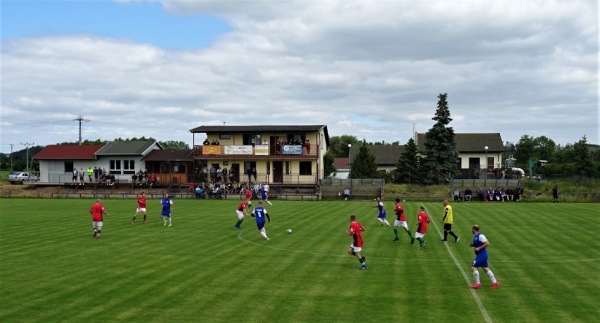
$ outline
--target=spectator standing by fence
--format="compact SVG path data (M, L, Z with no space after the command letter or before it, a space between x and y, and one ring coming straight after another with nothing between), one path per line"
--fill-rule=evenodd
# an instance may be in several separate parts
M553 190L552 188L553 199L553 203L559 203L559 198L557 185L554 185Z

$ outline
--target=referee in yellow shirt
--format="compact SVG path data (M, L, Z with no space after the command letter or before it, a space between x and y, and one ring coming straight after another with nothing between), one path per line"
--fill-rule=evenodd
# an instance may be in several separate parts
M452 230L453 218L453 213L452 208L449 204L448 200L444 200L443 202L444 210L443 222L444 226L444 238L440 241L445 242L447 242L448 234L449 234L454 237L455 243L457 243L460 239L460 237L455 234Z

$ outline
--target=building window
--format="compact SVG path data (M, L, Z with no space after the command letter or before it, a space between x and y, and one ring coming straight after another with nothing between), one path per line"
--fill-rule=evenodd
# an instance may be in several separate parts
M243 134L243 145L251 145L253 146L257 144L262 144L261 137L261 135L259 134Z
M110 174L121 174L121 160L110 160L109 163L109 168Z
M160 162L158 161L153 161L149 162L146 162L146 168L149 174L154 173L160 173Z
M135 161L133 160L125 160L123 161L124 167L122 167L126 170L135 170Z
M73 161L65 161L64 168L65 173L72 173L73 171L74 165Z
M299 171L300 175L312 175L312 162L308 161L300 161L299 166L300 166L300 170Z
M170 174L170 170L171 164L169 162L165 162L161 164L161 169L160 173L165 174Z
M302 134L287 134L287 143L290 145L302 145L304 142L306 138L306 135Z
M285 163L285 175L290 175L290 163L291 162L287 161Z
M185 174L186 172L186 164L183 162L173 162L172 165L172 173L175 174Z
M135 174L135 161L133 160L123 160L123 170L124 168L123 174Z
M467 166L471 169L480 169L480 158L474 157L476 158L469 158L469 166Z

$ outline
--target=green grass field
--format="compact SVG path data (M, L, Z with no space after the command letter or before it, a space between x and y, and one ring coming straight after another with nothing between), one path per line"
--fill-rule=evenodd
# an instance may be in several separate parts
M158 200L149 201L149 224L129 224L136 207L133 200L103 200L111 216L106 218L102 240L93 239L88 210L93 200L3 199L0 203L0 321L5 322L149 322L286 322L341 321L473 322L593 322L600 318L600 220L597 204L505 203L454 203L454 231L462 237L459 243L440 243L442 203L424 203L432 219L427 236L427 247L422 251L403 233L395 243L392 229L378 226L374 202L364 201L274 201L274 206L267 208L273 220L266 228L271 240L265 241L259 234L252 218L247 218L240 231L234 231L236 201L174 200L173 227L164 227L160 221ZM490 289L489 279L482 273L483 288L475 291L468 288L473 279L469 268L474 254L467 245L471 238L470 226L478 223L490 241L490 267L502 285L496 290ZM348 214L355 214L366 229L363 253L367 258L369 270L359 271L359 262L345 252L352 239L345 233L349 225ZM405 202L404 206L414 233L418 203ZM392 220L393 201L386 201L388 219ZM290 236L285 232L288 228L295 230Z

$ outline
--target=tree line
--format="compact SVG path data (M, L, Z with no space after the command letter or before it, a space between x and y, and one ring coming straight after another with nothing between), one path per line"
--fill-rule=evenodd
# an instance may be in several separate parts
M448 125L452 121L448 105L446 93L440 93L438 97L437 109L432 120L436 121L432 128L427 131L425 135L424 151L419 151L414 139L410 138L406 143L403 151L398 158L395 169L392 173L378 172L375 157L370 152L369 147L386 143L368 143L364 140L360 141L354 136L344 135L330 138L330 148L325 157L325 175L329 176L337 171L333 165L334 158L344 158L349 157L349 144L353 147L360 145L359 151L350 162L352 166L348 178L381 178L398 183L419 184L439 184L446 183L460 174L460 160L456 146L454 129ZM576 178L580 179L591 178L598 178L600 174L600 145L589 145L585 136L574 144L568 144L564 146L557 145L553 140L545 136L535 137L523 135L517 143L506 142L503 157L504 161L510 158L515 159L513 167L517 167L527 170L532 167L536 174ZM400 143L395 141L392 145Z

